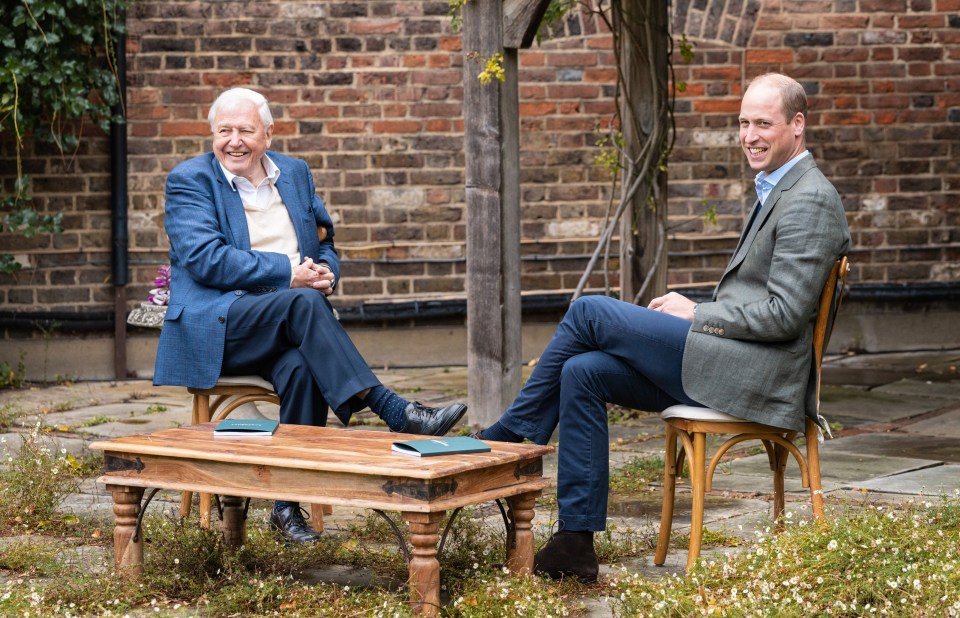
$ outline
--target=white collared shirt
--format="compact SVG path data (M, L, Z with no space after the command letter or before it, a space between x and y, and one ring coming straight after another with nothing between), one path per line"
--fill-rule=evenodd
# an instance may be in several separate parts
M250 181L243 177L234 175L225 168L222 163L218 162L228 182L233 189L239 192L241 199L246 207L261 211L268 208L272 199L272 189L280 175L280 170L268 156L264 155L262 161L266 176L256 187Z
M756 189L761 205L764 205L765 201L776 185L799 160L808 155L809 151L805 150L793 158L772 173L768 174L764 171L759 172L755 178L755 183Z

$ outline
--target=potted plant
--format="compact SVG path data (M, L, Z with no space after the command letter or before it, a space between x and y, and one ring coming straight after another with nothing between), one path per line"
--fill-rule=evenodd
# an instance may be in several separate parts
M140 306L133 309L128 316L127 323L131 325L149 328L162 328L164 318L170 295L170 266L161 266L154 281L154 288L150 290L147 301L140 303Z

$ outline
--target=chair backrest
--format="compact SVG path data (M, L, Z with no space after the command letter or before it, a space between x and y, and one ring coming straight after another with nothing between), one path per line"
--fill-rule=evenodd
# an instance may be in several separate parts
M844 256L836 261L828 277L820 296L818 312L815 324L813 340L818 391L819 394L820 370L823 355L829 341L833 328L845 291L845 285L849 267L848 257Z

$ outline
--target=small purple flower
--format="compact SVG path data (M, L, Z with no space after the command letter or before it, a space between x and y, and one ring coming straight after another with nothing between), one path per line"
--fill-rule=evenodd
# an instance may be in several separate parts
M158 273L153 283L155 288L149 291L148 302L155 305L161 306L165 306L169 303L170 289L169 290L171 279L169 266L162 266L158 268Z

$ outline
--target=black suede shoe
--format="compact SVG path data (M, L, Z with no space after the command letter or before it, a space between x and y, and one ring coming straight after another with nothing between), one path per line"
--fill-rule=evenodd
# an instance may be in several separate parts
M307 524L303 516L301 506L289 506L278 510L274 508L270 516L270 524L275 529L286 539L298 543L307 543L319 540L321 536Z
M457 403L441 408L433 408L424 406L418 402L412 402L405 409L406 423L399 432L423 435L438 436L444 436L463 416L467 410L467 405Z
M534 572L544 575L556 580L565 577L573 577L585 584L597 583L599 564L593 543L593 533L588 531L582 532L556 532L543 548L534 556Z

